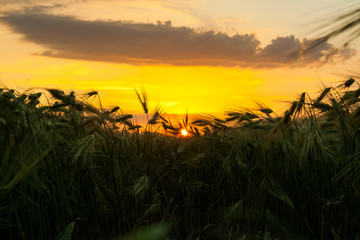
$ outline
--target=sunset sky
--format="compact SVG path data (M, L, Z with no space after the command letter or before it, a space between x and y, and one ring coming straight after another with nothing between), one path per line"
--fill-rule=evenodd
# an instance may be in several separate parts
M20 90L32 88L36 91L42 91L46 88L81 91L98 90L105 106L119 106L128 112L137 112L141 110L133 88L146 88L152 109L158 104L162 105L167 113L219 113L234 107L252 107L257 102L262 102L279 112L283 111L287 103L303 91L315 92L331 82L345 80L338 76L357 65L359 57L356 42L343 49L340 40L322 44L306 55L304 51L314 39L321 36L321 31L314 31L320 26L336 17L333 12L340 13L356 1L346 0L304 0L300 1L284 0L171 0L167 1L147 0L62 0L0 0L0 85Z

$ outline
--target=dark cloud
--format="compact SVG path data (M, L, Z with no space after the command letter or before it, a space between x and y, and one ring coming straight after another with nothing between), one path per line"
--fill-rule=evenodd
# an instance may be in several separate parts
M63 8L67 6L68 5L62 4L54 4L52 5L37 5L33 6L23 7L28 14L31 13L37 14L42 13L44 13L49 10L59 8Z
M139 65L154 64L185 65L230 66L262 68L305 66L346 59L354 55L354 50L350 49L339 51L327 42L323 43L308 51L306 50L313 40L305 39L301 41L293 36L279 37L263 48L260 48L260 41L252 34L239 34L232 36L222 33L216 33L212 31L199 32L187 27L172 27L170 21L156 24L147 24L119 21L86 21L67 16L60 16L27 10L22 12L12 12L3 14L0 20L9 26L15 32L23 35L25 40L45 46L48 50L39 54L53 57L123 63Z

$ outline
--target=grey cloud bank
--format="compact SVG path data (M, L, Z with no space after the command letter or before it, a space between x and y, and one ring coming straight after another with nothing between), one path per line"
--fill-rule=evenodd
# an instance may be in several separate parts
M355 50L346 47L340 51L330 44L325 42L306 52L308 48L315 39L311 40L306 39L300 40L292 36L278 37L261 49L259 40L252 34L239 34L232 36L222 33L216 33L212 31L199 32L187 27L172 27L170 21L156 24L147 24L119 21L86 21L67 16L61 16L31 11L13 12L3 13L0 20L11 28L13 32L21 34L26 41L40 44L48 49L40 55L62 58L120 63L138 65L152 65L161 64L179 66L215 66L259 68L297 67L318 66L325 63L346 60L355 54Z

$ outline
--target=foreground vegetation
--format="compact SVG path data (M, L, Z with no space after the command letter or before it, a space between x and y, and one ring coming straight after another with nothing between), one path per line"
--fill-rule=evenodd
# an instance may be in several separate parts
M120 108L103 109L96 92L79 95L48 88L46 93L26 92L21 94L13 90L3 89L0 95L0 236L7 239L119 239L126 234L133 233L128 239L183 239L358 239L360 230L360 210L358 206L360 189L360 107L359 103L360 87L354 79L350 79L336 88L326 88L314 99L303 92L282 116L278 116L270 109L260 105L256 110L239 109L228 113L223 120L208 115L191 122L187 116L181 121L173 122L157 108L154 113L149 114L146 94L137 92L142 108L148 116L148 122L145 126L135 125L131 115L121 113ZM183 127L189 131L187 138L178 135ZM47 102L40 104L39 98L47 95ZM139 234L140 228L152 226Z

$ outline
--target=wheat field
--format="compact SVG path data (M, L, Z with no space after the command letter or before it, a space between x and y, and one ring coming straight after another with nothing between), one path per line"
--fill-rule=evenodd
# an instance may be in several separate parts
M360 104L360 86L353 77L334 87L323 88L314 98L303 92L291 103L285 113L278 115L265 106L259 105L258 109L237 109L225 113L225 117L202 116L192 120L187 115L177 122L166 117L160 107L150 114L146 92L136 91L144 113L149 115L147 124L136 125L131 114L123 114L118 107L108 109L101 106L100 98L96 91L80 94L53 89L37 92L30 90L22 93L9 89L2 89L0 95L0 233L1 239L358 239L360 230L360 211L358 207L360 188ZM187 129L187 137L180 134L182 129Z

